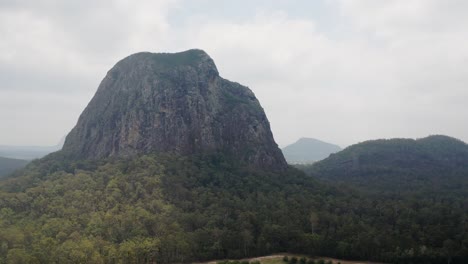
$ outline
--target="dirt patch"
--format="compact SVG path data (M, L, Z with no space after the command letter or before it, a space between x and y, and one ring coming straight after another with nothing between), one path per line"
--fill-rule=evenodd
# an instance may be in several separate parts
M342 264L385 264L383 263L378 262L360 261L355 261L345 260L330 258L324 257L320 258L320 257L318 258L314 258L314 260L321 259L325 260L326 261L331 260L334 264L340 262Z

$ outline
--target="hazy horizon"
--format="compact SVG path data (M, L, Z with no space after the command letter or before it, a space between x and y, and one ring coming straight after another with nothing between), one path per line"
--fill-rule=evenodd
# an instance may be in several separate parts
M382 138L420 138L436 134L448 135L468 142L468 105L465 101L468 96L468 48L465 44L468 39L468 16L468 2L459 0L444 1L428 0L391 1L341 0L295 1L179 1L175 0L98 2L88 0L73 3L52 0L42 1L5 1L0 4L0 33L3 37L0 47L0 117L0 145L45 146L56 145L73 127L107 72L116 62L129 55L140 51L161 52L175 52L195 48L203 49L213 58L222 77L248 86L256 95L268 116L276 142L283 147L302 137L314 138L344 147L367 140Z

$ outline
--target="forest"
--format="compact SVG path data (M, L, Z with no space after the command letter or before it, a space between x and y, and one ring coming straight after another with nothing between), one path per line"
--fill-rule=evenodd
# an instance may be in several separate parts
M430 181L426 187L407 192L371 192L352 184L332 184L312 174L308 175L292 167L284 172L270 172L246 167L221 154L200 156L160 155L144 155L131 159L106 159L98 161L72 161L62 157L59 151L33 163L0 183L0 263L177 263L229 258L234 259L285 252L350 259L370 260L392 263L468 263L468 213L466 177L458 178L458 184L434 186Z

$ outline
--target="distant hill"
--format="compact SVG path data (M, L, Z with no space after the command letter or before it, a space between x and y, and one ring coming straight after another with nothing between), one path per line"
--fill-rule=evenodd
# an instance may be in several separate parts
M30 161L25 160L15 159L0 157L0 178L3 177L16 170L24 167Z
M285 157L286 161L290 164L308 164L327 158L330 154L335 153L341 150L341 147L336 145L311 138L301 138L296 142L283 148L282 151Z
M449 186L460 187L461 180L465 185L468 181L468 145L462 141L446 136L437 135L419 139L392 139L372 140L353 145L336 154L332 154L330 157L311 166L307 166L302 169L319 178L335 182L341 182L379 191L409 190L430 184L430 188L445 188Z

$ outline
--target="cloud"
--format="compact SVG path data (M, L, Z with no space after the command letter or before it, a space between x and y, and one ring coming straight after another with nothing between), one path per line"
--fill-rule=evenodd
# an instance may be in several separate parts
M87 1L67 2L54 0L42 1L1 1L0 6L0 35L3 39L0 43L0 97L12 103L0 105L2 115L0 144L55 144L63 135L69 131L93 94L104 75L118 60L132 53L144 50L162 50L169 31L167 16L169 10L178 3L174 1L139 1L137 6L133 1ZM65 120L63 115L68 115L71 122L57 122ZM30 105L25 108L24 101L29 101Z
M58 69L62 72L80 74L95 75L96 70L101 70L117 60L116 56L127 56L129 52L157 49L162 46L168 33L167 13L175 1L139 1L137 6L131 1L81 1L72 3L48 0L50 1L31 1L26 4L9 6L0 10L0 32L6 39L1 43L2 53L0 57L2 63L18 63L22 66L32 68L36 70L43 69L43 64L47 63L48 69Z
M6 41L0 42L0 97L9 98L9 108L0 105L3 114L11 108L21 112L24 123L33 122L27 113L24 98L35 107L36 117L44 122L36 128L38 136L28 137L29 131L12 119L3 122L0 131L13 130L17 133L5 133L0 139L0 143L41 142L55 143L72 125L95 91L105 72L120 59L132 53L144 50L156 52L203 48L214 58L222 76L250 87L256 94L267 112L276 139L282 146L304 136L314 137L345 145L368 139L387 137L420 137L435 133L448 134L468 141L468 107L463 100L468 97L468 46L467 18L468 5L466 1L404 0L323 0L323 4L312 7L308 1L297 1L295 10L310 8L327 8L323 13L331 13L333 20L318 16L297 15L285 6L292 3L281 1L255 6L248 1L249 12L240 15L238 9L225 10L211 1L192 2L184 1L111 1L83 1L73 2L51 1L20 1L2 2L0 10L0 34ZM74 122L63 122L67 115Z
M451 0L447 1L429 0L377 0L373 1L365 0L330 0L337 5L343 15L349 18L355 29L369 31L377 36L397 39L403 36L410 37L416 35L439 33L444 34L463 30L468 19L465 14L468 7L468 2L461 0Z
M345 145L372 138L391 137L421 137L433 133L444 133L467 140L468 128L461 125L468 115L461 98L468 98L467 82L468 50L464 44L468 39L468 35L464 28L468 23L463 12L450 12L458 6L442 7L439 1L333 1L343 17L342 24L336 25L338 31L349 30L346 38L339 38L318 30L314 19L293 18L282 12L263 14L242 22L218 21L205 21L201 23L193 23L187 34L188 40L183 42L206 48L214 57L225 76L251 86L266 109L273 127L276 138L282 145L301 136L315 136Z

